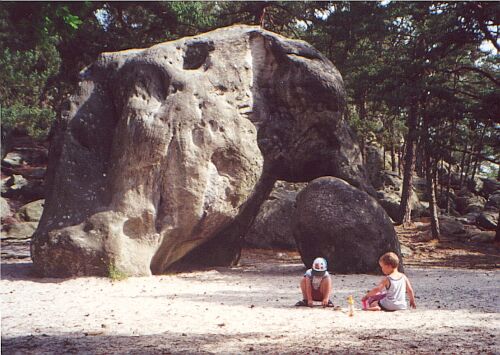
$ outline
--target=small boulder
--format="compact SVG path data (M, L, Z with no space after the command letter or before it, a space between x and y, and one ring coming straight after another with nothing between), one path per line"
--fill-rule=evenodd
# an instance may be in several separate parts
M384 188L391 188L396 191L400 191L402 188L403 179L395 172L389 171L390 170L385 170L381 172L382 185L383 183Z
M38 225L38 222L22 222L20 223L12 224L5 227L2 231L2 239L8 239L23 240L31 238L36 229Z
M297 196L294 234L298 249L305 265L309 267L315 257L321 256L326 258L329 263L329 270L341 273L371 273L380 271L378 261L381 255L391 250L401 256L400 246L390 218L374 198L350 185L343 180L331 177L323 177L312 181Z
M490 243L494 242L495 238L495 231L481 231L478 233L474 234L470 237L470 241L478 243Z
M499 190L500 190L500 182L495 179L491 178L484 178L483 180L482 178L483 184L483 186L481 190L481 195L487 197Z
M491 210L496 211L500 210L500 190L498 190L493 193L493 194L489 196L487 201L484 207L486 211L487 210Z
M11 213L10 207L7 201L7 200L2 197L0 197L0 216L2 219L12 214Z
M29 203L21 207L16 214L16 218L23 221L32 222L38 222L40 219L43 212L43 208L45 200L41 199Z
M494 230L498 227L497 226L499 215L498 211L483 211L478 217L476 221L476 225L487 230Z
M401 197L401 192L398 192L390 190L377 191L377 198L380 204L391 218L393 221L397 221L399 217L399 213ZM426 210L426 206L428 209L428 204L422 204L419 200L417 195L413 190L410 202L412 210L412 218L422 217L428 215L428 213Z
M444 216L440 216L439 221L440 231L442 235L460 238L466 236L466 231L463 224L455 218Z
M478 193L483 189L484 185L483 181L479 178L475 177L476 178L472 179L469 178L466 183L468 189L473 192L476 193Z
M486 200L484 197L472 194L456 198L456 209L459 213L464 214L472 212L479 212L483 210L486 202Z
M9 152L2 161L2 163L9 167L13 168L22 166L24 162L24 160L22 156L19 152Z

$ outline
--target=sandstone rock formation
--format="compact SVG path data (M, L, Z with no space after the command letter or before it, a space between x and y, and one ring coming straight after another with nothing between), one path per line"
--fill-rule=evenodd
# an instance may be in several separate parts
M295 212L295 203L297 194L307 184L303 183L288 183L281 181L277 181L273 190L268 199L262 205L257 215L245 236L245 244L250 247L273 249L279 249L296 250L295 240L293 236L293 220Z
M194 264L229 264L238 259L243 234L277 180L306 181L324 175L338 176L363 189L370 189L366 183L359 150L343 118L344 90L341 77L330 61L305 42L290 40L252 26L233 26L194 37L159 44L149 48L102 54L95 64L83 71L79 91L71 100L55 126L46 179L48 187L43 216L32 241L32 256L36 269L46 276L105 275L111 267L130 275L156 274Z
M295 226L294 230L296 242L303 261L305 265L310 265L315 257L321 256L327 258L330 270L341 273L372 273L380 271L378 261L380 256L386 252L392 251L401 256L400 247L395 231L389 217L377 201L366 193L353 187L343 180L331 177L322 177L311 182L297 195Z

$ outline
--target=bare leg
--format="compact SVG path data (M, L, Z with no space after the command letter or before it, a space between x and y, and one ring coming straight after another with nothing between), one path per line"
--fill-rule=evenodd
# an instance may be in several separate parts
M303 300L307 300L307 285L306 287L307 282L307 278L305 277L303 277L300 283L300 287L302 292L303 298Z
M371 303L370 304L366 309L368 311L381 311L381 309L379 305L377 300L376 300Z
M303 295L303 299L307 301L309 307L313 305L312 294L312 287L311 282L307 277L303 277L300 284L301 290Z
M329 277L323 279L320 285L320 290L322 297L323 300L327 299L328 300L329 300L332 292L332 285L331 278Z

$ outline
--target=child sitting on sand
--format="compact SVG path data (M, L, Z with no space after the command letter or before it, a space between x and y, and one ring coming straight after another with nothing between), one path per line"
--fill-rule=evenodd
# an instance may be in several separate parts
M330 299L330 295L332 291L332 282L331 277L327 270L327 261L323 258L319 257L313 260L312 268L307 270L300 283L300 287L302 292L303 298L302 300L296 303L296 306L306 306L313 307L313 301L320 301L323 307L333 307L333 303Z
M364 309L372 311L394 311L407 309L407 304L405 294L408 293L411 308L416 308L414 292L409 280L404 274L398 271L399 259L397 255L392 252L388 252L379 258L379 264L385 276L380 284L367 293L362 299Z

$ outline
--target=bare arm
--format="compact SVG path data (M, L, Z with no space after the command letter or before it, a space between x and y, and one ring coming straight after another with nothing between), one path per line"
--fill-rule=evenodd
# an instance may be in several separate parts
M362 299L363 301L365 300L369 297L373 296L381 292L387 288L389 286L387 278L383 277L385 278L375 287L365 295Z
M307 301L308 306L310 306L310 308L313 304L312 295L312 289L311 280L306 276L304 276L305 280L306 280L305 285Z
M405 275L406 285L406 291L409 297L410 302L410 306L413 308L416 308L416 304L415 300L414 291L408 278Z

